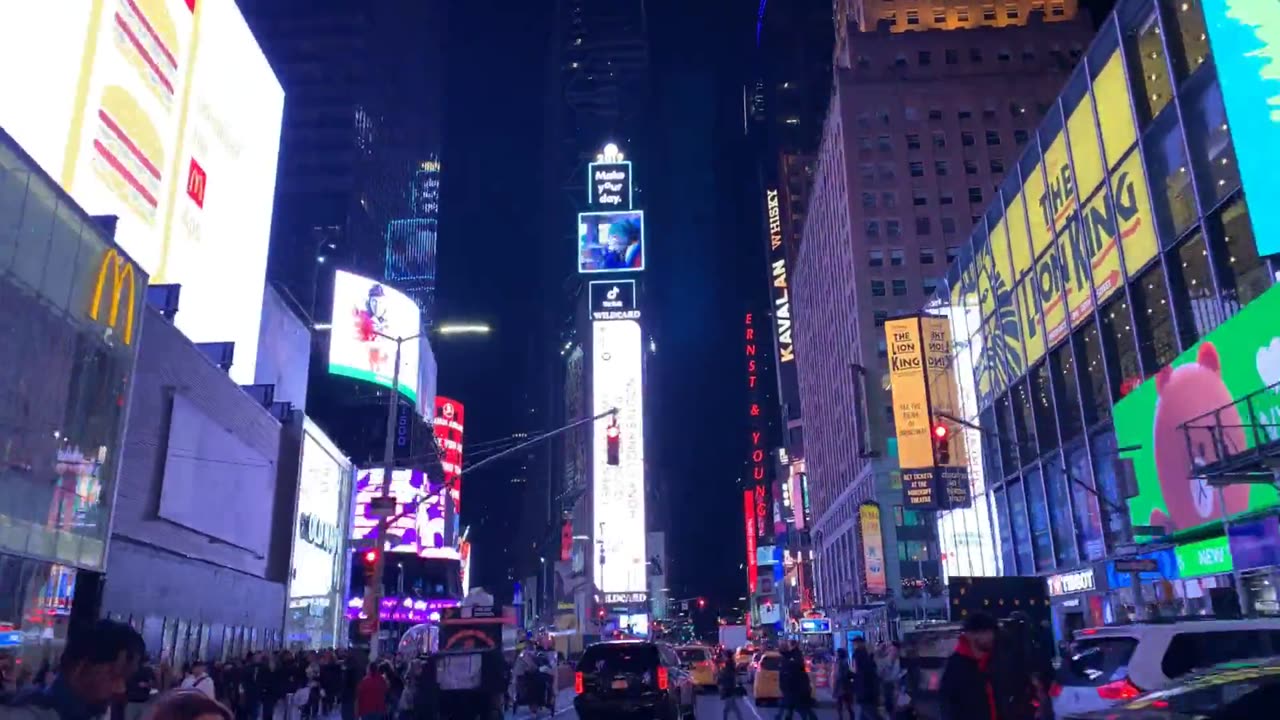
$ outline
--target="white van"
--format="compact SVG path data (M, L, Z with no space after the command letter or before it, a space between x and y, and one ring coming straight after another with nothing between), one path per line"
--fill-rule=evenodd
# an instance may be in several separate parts
M1164 688L1173 680L1197 668L1204 668L1227 661L1280 655L1280 618L1236 620L1193 619L1164 622L1150 622L1076 630L1069 653L1063 660L1052 691L1055 716L1060 718L1072 714L1105 709L1134 698L1146 692Z

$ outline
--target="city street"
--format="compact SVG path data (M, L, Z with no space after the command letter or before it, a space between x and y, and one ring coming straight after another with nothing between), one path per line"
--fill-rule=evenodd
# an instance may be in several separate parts
M724 717L724 708L722 700L715 694L698 695L695 716L701 720L714 720ZM560 691L554 717L558 720L570 720L578 717L573 708L573 690ZM773 706L757 707L749 700L742 703L743 717L755 720L770 720L778 716L778 708ZM820 700L820 705L816 710L817 717L821 720L834 720L836 715L834 706L828 701ZM508 718L532 718L531 714L523 708L514 714L508 714ZM542 713L540 717L547 717L546 713Z

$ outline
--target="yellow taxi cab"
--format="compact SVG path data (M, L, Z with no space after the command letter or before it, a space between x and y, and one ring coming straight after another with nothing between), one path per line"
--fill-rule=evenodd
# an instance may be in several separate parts
M688 668L694 688L705 690L713 690L717 687L716 668L715 658L711 649L705 646L692 645L680 647L676 649L681 664Z
M752 685L753 699L757 705L779 702L782 698L781 681L782 658L780 653L775 651L767 651L761 654Z
M750 645L746 645L736 649L734 655L735 669L740 674L746 674L751 663L753 654L756 652L756 648Z

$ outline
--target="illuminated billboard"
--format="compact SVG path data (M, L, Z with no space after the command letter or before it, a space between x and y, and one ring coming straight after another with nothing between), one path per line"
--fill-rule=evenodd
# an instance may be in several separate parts
M593 430L593 476L592 495L595 550L592 555L595 581L600 592L647 592L646 553L645 475L643 411L642 333L640 325L634 320L593 322L592 392L594 416L616 407L620 441L619 465L608 465L606 432L613 421L609 416L596 421Z
M454 526L458 521L460 510L460 489L463 456L464 408L462 403L448 398L437 396L435 400L435 413L433 421L433 432L439 453L443 474L444 483L452 503L451 509ZM449 528L452 533L457 529Z
M635 280L593 281L589 283L589 298L592 320L608 320L637 319L641 316L637 304L637 293Z
M395 512L387 533L392 536L385 545L386 552L402 552L434 557L439 556L438 550L445 549L445 497L444 486L430 481L422 470L394 470L390 491L395 500ZM352 534L354 540L374 539L378 519L371 510L371 500L380 495L383 472L381 468L358 470L353 503Z
M640 210L627 210L623 211L587 212L578 214L578 264L580 273L595 273L637 271L644 269L644 213Z
M333 299L332 325L329 335L329 373L369 381L388 388L392 386L397 345L393 338L411 338L421 333L421 316L418 306L406 295L380 282L339 269L335 273ZM409 399L416 402L418 395L420 342L414 340L400 343L399 351L401 359L398 383L400 391Z
M1242 0L1203 0L1201 4L1227 116L1245 191L1251 199L1274 197L1277 186L1273 163L1268 152L1251 152L1253 148L1272 147L1280 129L1280 114L1277 110L1277 99L1280 95L1280 74L1276 70L1280 49L1280 7L1277 3ZM1250 202L1249 213L1260 257L1280 253L1280 212L1272 202Z
M150 275L152 284L179 284L183 288L175 325L194 342L235 342L235 362L229 373L239 384L254 384L284 93L234 2L199 0L62 0L0 4L0 66L12 69L0 75L0 124L90 214L119 216L115 241Z
M329 438L307 419L303 439L290 579L288 591L290 598L326 596L335 591L344 558L340 550L345 546L341 515L345 495L349 488L350 465Z
M628 160L616 162L597 162L588 164L589 188L588 201L592 208L604 210L628 210L632 208L632 175L631 164Z

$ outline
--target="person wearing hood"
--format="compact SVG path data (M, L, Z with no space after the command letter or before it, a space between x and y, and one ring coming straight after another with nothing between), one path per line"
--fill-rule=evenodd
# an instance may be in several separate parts
M990 616L981 612L970 615L964 622L963 629L955 650L948 658L944 667L939 689L942 720L998 720L995 697L990 667L998 623Z

